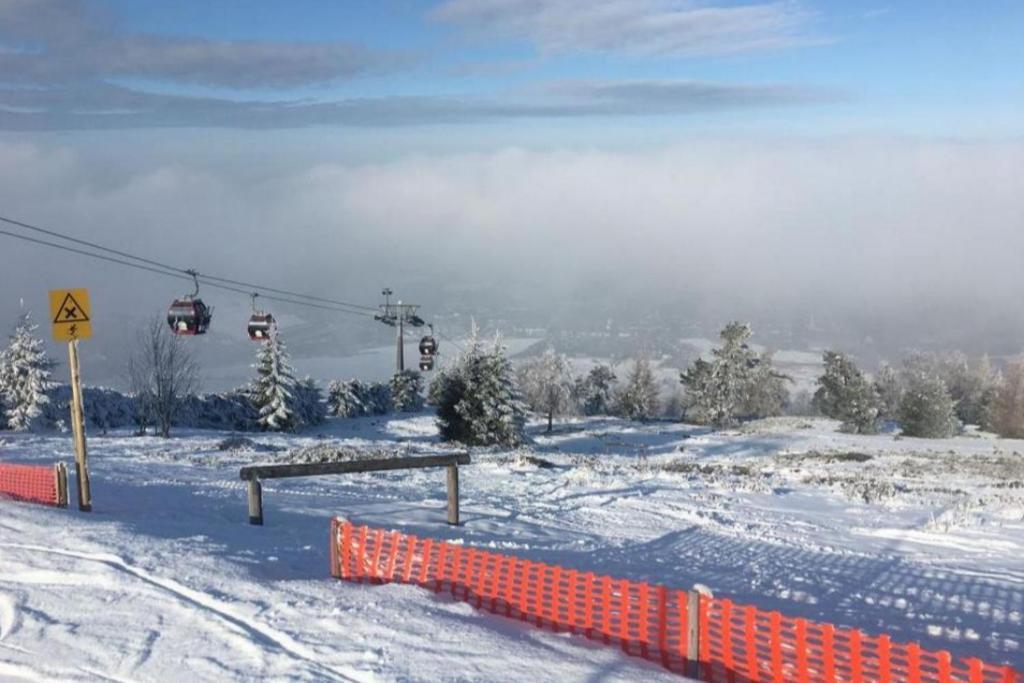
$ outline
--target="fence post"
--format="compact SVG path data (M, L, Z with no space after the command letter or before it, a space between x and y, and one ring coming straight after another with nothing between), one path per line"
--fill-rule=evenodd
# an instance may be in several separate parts
M338 535L339 521L336 517L331 520L330 529L329 554L330 560L330 568L331 576L341 579L341 573L339 551L338 545L339 541Z
M254 477L248 481L248 499L249 523L253 525L263 525L262 494L262 488L258 478Z
M460 525L459 512L459 477L457 464L452 464L447 467L447 520L450 525Z
M62 463L55 464L55 477L57 496L57 507L68 507L67 470L66 465Z
M700 665L700 643L703 635L700 631L700 599L702 595L710 598L714 597L712 593L707 587L697 584L687 594L687 652L686 675L695 680L702 680L702 673Z

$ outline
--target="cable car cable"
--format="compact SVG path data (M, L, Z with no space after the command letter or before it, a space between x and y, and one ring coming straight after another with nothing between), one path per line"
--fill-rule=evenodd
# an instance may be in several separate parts
M161 275L193 282L192 276L172 268L159 264L161 269L108 256L15 233L0 229L0 234L44 246L50 247L69 252ZM368 317L372 318L373 314L331 306L270 295L260 295L266 299L291 304L305 306L335 312ZM207 276L197 274L200 282L210 287L250 296L252 292L243 289L207 281Z
M23 222L0 215L0 222L6 223L102 251L179 274L191 277L190 269L182 269L153 260L101 245L97 243L66 235L62 233ZM201 273L196 273L201 278L207 280L272 292L298 298L303 298L344 307L376 312L377 308L285 290L277 288L267 287L245 282ZM14 233L4 232L3 234L14 236L19 236ZM39 244L49 244L40 241ZM50 246L60 246L51 243ZM124 266L129 264L121 262Z
M34 231L71 242L110 253L161 268L179 273L187 274L185 270L172 267L162 263L103 246L89 241L68 236L55 231L46 229L2 216L0 216L0 221L26 229ZM10 235L14 233L3 233Z

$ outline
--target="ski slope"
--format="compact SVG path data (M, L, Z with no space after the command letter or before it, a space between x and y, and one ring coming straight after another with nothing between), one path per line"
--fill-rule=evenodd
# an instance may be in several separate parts
M328 578L327 523L333 515L597 572L684 587L700 581L718 594L795 615L851 626L1024 669L1024 443L972 435L938 441L838 434L830 420L777 419L722 433L675 423L634 424L612 419L578 419L559 424L551 436L532 428L533 446L515 451L479 451L461 476L463 527L446 526L444 470L419 470L264 482L265 527L249 527L240 465L285 460L301 449L319 445L419 452L442 452L430 414L402 418L339 420L300 435L249 435L223 445L227 432L181 432L169 440L118 433L89 439L95 513L89 514L0 501L0 680L332 680L343 681L680 680L659 668L580 638L537 630L411 586L349 584ZM73 460L66 434L4 434L0 438L0 460L35 463Z

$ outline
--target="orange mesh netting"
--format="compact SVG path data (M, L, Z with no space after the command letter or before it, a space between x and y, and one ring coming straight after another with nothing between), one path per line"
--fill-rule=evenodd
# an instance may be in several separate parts
M620 647L628 654L656 662L672 672L686 673L688 657L699 661L700 680L729 682L814 683L1024 683L1024 678L1007 666L990 665L974 658L954 662L949 652L928 652L916 645L892 643L888 636L874 636L735 604L728 600L700 596L699 652L687 653L688 591L584 572L417 536L361 526L336 518L331 527L332 575L349 581L411 583L444 593L488 611L559 631L567 631Z
M854 683L1012 683L1023 679L1009 667L992 665L973 658L954 662L951 653L926 651L916 644L893 643L888 635L870 636L857 631L790 617L721 599L702 597L700 603L700 641L701 681L761 681L775 683L847 682Z
M52 505L59 505L59 499L57 482L54 467L0 463L0 497L5 496L17 500L34 502Z

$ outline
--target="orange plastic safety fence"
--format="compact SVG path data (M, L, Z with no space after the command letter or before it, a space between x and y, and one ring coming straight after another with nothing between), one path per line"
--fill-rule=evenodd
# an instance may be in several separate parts
M686 665L687 592L559 567L445 542L355 525L336 519L332 524L332 572L342 579L373 583L396 582L417 584L497 614L518 619L559 632L573 633L619 646L625 653L661 664L666 669L682 673Z
M59 505L59 498L57 482L54 467L0 463L0 497L5 496L17 500L33 502L51 505Z
M917 644L893 643L888 635L872 636L857 631L760 610L753 606L736 604L729 600L702 596L699 609L701 680L714 682L819 683L1024 683L1024 679L1010 667L993 665L972 658L955 661L948 651L933 652L924 650Z
M915 644L893 643L888 636L869 636L861 632L789 617L726 600L701 596L699 606L699 652L687 653L688 591L568 569L446 542L354 525L346 520L333 519L331 530L332 573L342 579L371 583L400 582L420 585L498 614L616 645L628 654L659 663L670 671L685 673L688 655L699 662L701 681L749 683L1024 683L1024 677L1009 667L988 664L977 659L954 660L948 651L927 652Z

